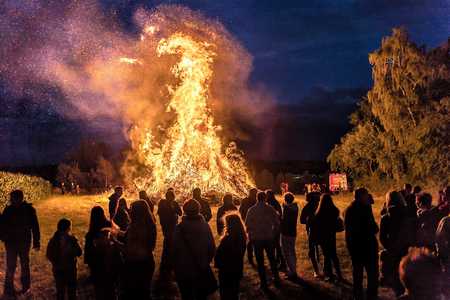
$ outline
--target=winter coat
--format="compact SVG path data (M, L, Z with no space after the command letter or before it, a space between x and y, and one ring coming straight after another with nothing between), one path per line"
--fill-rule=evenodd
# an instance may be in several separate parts
M379 230L378 226L374 218L371 206L369 205L365 205L356 201L353 201L346 210L344 220L346 242L349 252L352 257L356 257L376 254L378 251L378 242L376 236Z
M241 216L242 220L245 220L249 209L257 203L256 199L244 198L239 208L239 212Z
M248 210L247 216L245 222L249 236L250 241L270 241L274 240L275 236L279 233L280 221L278 213L270 206L264 202L260 201L255 205Z
M246 245L245 240L240 241L236 241L229 235L225 235L221 240L216 252L215 259L215 267L218 268L220 273L232 276L241 279L243 276L244 253L245 255Z
M181 221L176 227L174 233L172 255L174 269L177 281L192 281L198 279L201 272L209 268L216 249L213 235L208 224L204 219L202 215L197 215L195 216L183 216Z
M387 213L382 216L380 223L380 241L384 248L392 255L399 257L406 255L409 247L413 246L415 241L415 225L414 220L410 218L406 207L404 208L392 206L387 207Z
M275 210L278 214L281 220L282 213L282 209L280 203L275 199L269 199L267 202L267 204L271 206L271 207L275 209Z
M33 241L33 246L37 247L40 246L40 232L38 220L35 209L31 204L24 201L17 206L9 205L4 209L2 216L2 238L5 243L13 246L29 248Z
M71 270L76 269L76 263L77 257L81 257L82 251L77 239L73 236L68 234L57 231L49 241L47 248L46 255L55 270Z
M165 237L169 233L173 233L173 231L178 222L178 217L182 215L182 211L180 207L176 201L169 201L163 198L158 204L158 213L162 230Z
M298 207L297 203L290 203L292 204L287 204L283 205L283 210L280 227L281 233L281 234L285 236L294 237L297 235L297 229L298 211Z
M225 225L224 222L223 218L226 213L232 211L237 211L237 207L234 205L227 206L223 205L222 206L218 208L216 220L216 226L218 235L222 235L224 230Z

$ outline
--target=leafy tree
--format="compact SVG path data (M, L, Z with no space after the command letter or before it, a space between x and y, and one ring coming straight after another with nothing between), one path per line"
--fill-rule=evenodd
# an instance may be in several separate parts
M350 173L357 183L378 180L385 180L422 182L426 181L436 183L447 184L449 180L450 151L449 147L450 103L450 58L448 47L442 47L428 52L412 43L403 29L394 29L392 35L383 39L381 48L370 54L369 59L372 66L373 87L360 103L357 111L351 115L350 119L353 129L343 137L328 156L332 168Z

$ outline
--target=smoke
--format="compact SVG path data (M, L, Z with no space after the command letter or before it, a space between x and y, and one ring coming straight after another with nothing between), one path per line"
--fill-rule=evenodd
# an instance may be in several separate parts
M163 5L151 10L138 9L134 14L134 25L140 30L137 34L124 29L119 20L111 13L105 13L95 1L27 1L7 0L0 3L0 51L2 59L0 66L0 78L7 83L8 91L15 95L31 95L34 101L51 101L57 110L69 118L80 119L94 127L97 119L109 118L122 123L125 138L130 139L130 127L156 128L171 121L173 116L166 109L169 93L167 85L174 86L178 83L170 71L178 59L173 56L158 56L155 49L159 40L177 32L188 34L197 40L210 43L216 53L212 68L214 73L210 86L209 104L216 123L223 127L222 136L229 140L250 140L247 128L260 128L268 123L262 118L273 102L271 95L265 89L249 87L248 81L252 68L252 56L224 27L220 22L206 18L202 14L181 6ZM42 85L53 88L63 95L59 101L45 97L44 89L30 87Z

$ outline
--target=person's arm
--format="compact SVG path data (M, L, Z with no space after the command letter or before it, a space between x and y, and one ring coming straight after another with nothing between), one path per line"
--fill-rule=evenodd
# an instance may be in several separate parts
M80 257L82 254L82 250L79 244L77 239L74 236L73 239L74 255L76 257Z
M385 216L381 218L380 227L380 234L379 239L380 237L380 242L385 249L388 249L389 247L389 237L388 232L389 230L388 221Z
M156 244L157 237L157 233L156 224L153 223L151 227L151 250L154 251Z
M300 216L300 222L301 224L305 224L305 226L308 222L308 214L309 206L312 205L308 202L303 208L301 211Z
M36 211L32 206L31 209L31 227L33 238L33 249L39 250L40 246L40 229L38 219L36 212Z
M206 222L209 222L211 220L212 216L211 208L208 202L206 201L208 200L203 200L204 202L205 218Z
M215 254L216 248L215 244L214 237L211 230L209 225L206 224L207 228L208 244L208 260L210 263L213 259Z

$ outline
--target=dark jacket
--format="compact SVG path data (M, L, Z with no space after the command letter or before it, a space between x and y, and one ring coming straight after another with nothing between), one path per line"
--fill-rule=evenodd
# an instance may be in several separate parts
M173 233L173 231L178 222L178 217L182 215L182 211L180 207L176 201L169 201L163 198L158 205L158 213L162 230L165 237L169 233Z
M130 218L128 213L126 209L117 209L117 211L115 215L113 220L115 224L119 227L121 231L126 231L130 222Z
M390 254L401 257L407 254L408 248L414 244L415 234L415 225L414 220L410 218L406 207L404 208L392 206L387 208L387 213L382 216L380 223L380 241L383 246Z
M417 212L417 240L416 245L419 247L423 247L434 248L435 239L435 235L438 225L442 218L446 216L447 212L446 210L442 210L437 207L433 207L430 209L419 209Z
M352 257L357 257L369 255L376 255L378 251L378 242L376 236L379 230L378 226L374 218L371 206L362 204L354 200L347 209L345 213L344 221L346 242L349 252Z
M90 231L86 234L85 238L84 255L84 263L88 265L91 269L97 263L98 257L97 253L96 252L94 241L98 238L100 234L100 230L103 228L108 228L112 226L111 222L107 221L106 221L104 225L96 231L92 232Z
M267 205L268 204L274 208L277 212L281 219L282 213L282 209L280 203L275 199L270 199L267 201Z
M283 210L280 227L281 225L281 234L285 236L294 237L297 235L297 229L298 211L298 207L297 203L293 203L291 204L287 204L283 205Z
M244 198L239 208L239 212L241 216L242 220L245 220L249 209L257 203L256 199Z
M114 193L108 197L109 201L109 202L108 206L110 219L113 219L114 215L115 214L119 199L120 199L120 195L116 193Z
M306 229L309 233L311 223L316 211L319 204L319 199L315 200L312 200L306 203L306 204L302 210L300 216L300 223L306 225Z
M198 198L200 199L194 199L197 200L200 204L200 213L204 218L206 222L209 222L211 220L212 216L212 214L210 206L207 200L203 198Z
M36 213L36 211L31 204L24 201L18 206L9 205L5 209L2 216L2 237L5 243L11 245L21 247L30 247L32 241L34 247L40 246L40 232L38 220Z
M313 240L319 244L325 243L331 240L335 240L336 238L337 221L339 217L339 210L334 209L320 215L315 215L311 220L310 226L311 230L311 234L310 236Z
M222 235L224 230L224 226L225 226L223 218L226 213L232 211L237 211L237 207L234 205L227 206L223 205L222 206L218 208L216 220L216 226L218 235Z
M215 267L218 268L220 273L234 277L239 279L243 277L243 269L244 259L243 259L246 248L245 240L241 241L236 241L229 235L225 235L221 240L216 252L215 259Z
M251 207L247 213L247 216L245 220L245 224L248 232L249 238L252 242L255 241L273 241L276 236L279 235L280 225L280 219L278 214L271 206L264 202L258 202L257 204Z
M57 231L49 241L47 247L46 256L52 264L54 270L69 270L76 269L76 261L78 256L79 258L82 254L82 251L77 239L74 236L63 233Z
M196 216L183 216L182 220L175 228L172 253L173 263L175 274L178 281L194 281L199 279L200 273L199 269L204 270L211 266L210 265L215 253L215 244L212 232L208 224L200 214Z

